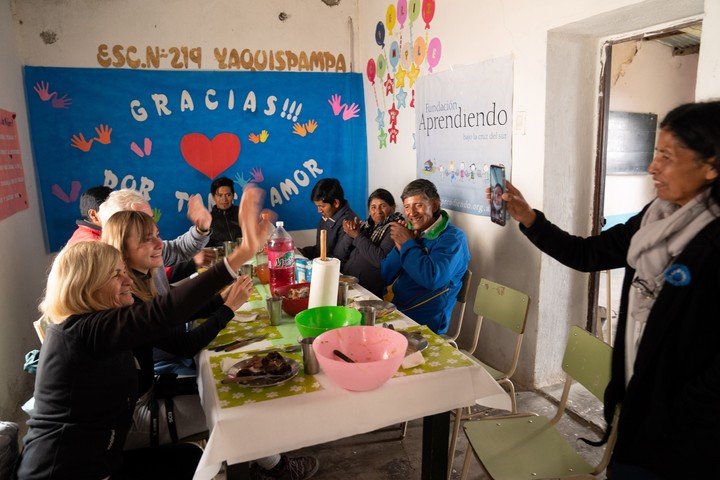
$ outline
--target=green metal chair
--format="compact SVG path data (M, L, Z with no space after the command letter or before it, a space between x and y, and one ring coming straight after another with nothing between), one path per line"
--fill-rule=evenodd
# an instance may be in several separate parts
M511 480L561 478L580 478L602 472L608 464L615 438L617 415L613 424L613 429L602 459L598 465L593 466L586 462L567 442L555 427L563 415L572 383L575 379L601 401L606 387L610 379L612 348L581 328L574 326L570 329L562 366L567 375L565 385L557 413L552 419L534 415L518 415L490 418L465 423L464 427L469 443L460 479L467 479L471 458L473 453L491 479L498 480Z
M530 299L528 295L508 287L482 278L478 287L474 304L474 311L477 315L476 333L471 353L476 349L483 320L488 320L516 334L514 350L510 364L507 368L500 369L486 363L480 362L496 381L509 389L512 403L512 413L517 412L516 399L514 385L510 379L515 372L519 358L529 307Z
M467 269L462 278L462 282L461 287L456 297L456 303L450 323L450 328L447 334L440 335L457 349L458 348L457 339L461 332L463 320L470 284L472 277L472 271Z
M476 315L472 346L466 351L471 355L476 351L482 325L485 319L505 328L516 335L513 354L509 366L501 370L479 360L478 361L498 383L507 387L510 393L512 412L516 413L517 409L514 385L510 379L515 372L519 358L529 307L530 299L528 295L498 283L482 278L477 289L473 310ZM469 407L466 414L462 413L463 409L458 409L453 412L455 417L449 448L449 455L448 478L452 470L452 463L460 427L462 421L472 418Z

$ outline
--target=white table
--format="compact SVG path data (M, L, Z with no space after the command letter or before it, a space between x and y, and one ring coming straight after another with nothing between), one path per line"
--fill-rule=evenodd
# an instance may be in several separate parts
M199 390L210 433L209 440L194 476L194 480L210 480L218 473L223 461L234 464L368 432L404 421L425 417L423 448L423 478L441 478L436 474L446 472L449 425L449 411L477 403L493 408L510 409L510 397L480 364L436 372L393 378L376 390L365 392L349 392L337 386L321 372L315 376L324 390L229 408L220 408L214 379L210 369L209 356L218 354L204 350L197 357Z

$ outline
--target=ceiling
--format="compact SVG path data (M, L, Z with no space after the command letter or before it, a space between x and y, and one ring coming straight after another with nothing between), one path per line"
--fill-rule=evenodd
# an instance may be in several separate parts
M701 23L695 24L651 35L644 39L648 41L656 41L673 49L673 55L685 55L697 53L699 52L702 27Z

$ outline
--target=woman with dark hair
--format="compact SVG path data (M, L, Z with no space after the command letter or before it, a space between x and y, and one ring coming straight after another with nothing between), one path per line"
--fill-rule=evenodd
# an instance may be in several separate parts
M318 181L311 191L311 200L315 205L322 218L318 224L316 236L316 244L312 246L307 246L300 249L301 253L310 260L320 256L320 231L325 229L327 254L330 257L339 258L335 249L338 241L343 231L342 225L344 220L351 220L356 217L345 197L343 189L338 179L332 178L326 178Z
M395 200L390 192L381 188L371 193L368 199L369 218L361 223L357 217L351 220L344 220L342 225L344 232L337 244L335 251L342 263L341 268L342 273L357 277L361 285L380 298L384 295L385 285L380 273L380 263L394 247L394 242L389 234L389 226L391 222L402 220L402 215L395 211L396 207Z
M720 324L717 320L720 303L720 145L720 101L681 105L670 112L661 123L654 157L648 169L656 189L656 198L634 217L595 236L584 238L570 235L548 221L541 212L531 209L519 191L508 181L503 199L511 216L521 224L520 230L541 250L571 268L589 272L625 267L612 367L612 377L605 393L605 419L610 424L616 407L620 407L616 444L609 469L609 479L703 478L718 470L717 454L720 436Z

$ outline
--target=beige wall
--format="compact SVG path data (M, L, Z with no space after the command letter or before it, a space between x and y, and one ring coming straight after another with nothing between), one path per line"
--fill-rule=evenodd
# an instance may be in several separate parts
M40 217L40 208L30 145L24 90L22 80L22 63L18 53L16 32L12 21L9 2L2 0L0 4L0 101L0 108L17 113L17 122L29 208L0 221L0 244L2 248L0 261L0 420L20 419L19 406L30 397L33 376L22 371L24 353L38 347L39 343L31 325L38 316L36 305L44 286L44 275L48 260L44 254L44 240Z

